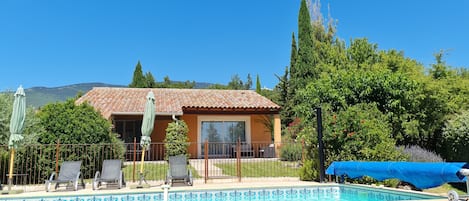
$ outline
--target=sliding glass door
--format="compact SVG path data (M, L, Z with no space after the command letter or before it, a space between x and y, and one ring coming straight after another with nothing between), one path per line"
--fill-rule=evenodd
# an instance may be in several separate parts
M225 157L230 156L232 151L232 147L236 142L239 138L242 142L246 142L247 137L246 134L246 121L201 121L201 150L201 154L205 153L204 150L203 142L208 141L209 143L209 147L208 153L210 157Z

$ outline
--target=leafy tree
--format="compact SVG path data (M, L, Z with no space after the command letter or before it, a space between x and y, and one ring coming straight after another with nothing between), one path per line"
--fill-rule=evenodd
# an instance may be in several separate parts
M171 84L171 82L169 76L166 76L164 77L163 86L170 86Z
M231 81L228 84L227 89L242 90L247 90L251 89L252 85L252 79L250 75L251 74L248 74L246 83L245 81L244 83L240 78L238 74L236 74L231 77Z
M417 114L421 119L421 132L427 134L423 136L429 136L428 139L420 139L427 142L425 148L432 150L445 155L446 145L442 143L443 139L443 129L448 118L456 114L469 108L469 83L469 79L459 74L449 66L447 66L442 58L436 58L438 65L444 65L444 73L442 70L439 74L444 76L438 77L436 78L434 73L419 80L423 83L424 89L424 97L419 106Z
M351 65L356 67L356 69L368 68L372 66L374 64L378 62L379 56L377 52L377 44L370 44L366 38L362 38L364 39L355 39L351 41L351 44L347 51L347 53L351 63Z
M233 74L230 81L227 85L219 84L213 84L207 87L209 89L221 89L240 90L248 90L252 88L252 79L250 74L247 75L247 79L244 83L241 79L238 74Z
M4 145L8 143L10 132L9 128L14 99L13 93L5 92L7 93L0 93L0 144ZM24 138L22 142L24 144L33 144L37 143L37 139L39 135L40 135L44 132L44 128L38 122L39 120L36 115L36 111L32 107L28 107L26 111L26 115L24 127L23 132L23 136Z
M188 136L187 136L189 131L186 123L182 120L177 120L177 121L169 123L167 129L166 129L165 146L166 153L165 157L173 156L177 156L178 155L183 154L189 157L188 152L188 147L189 145L188 140Z
M62 144L86 144L111 143L113 138L117 137L116 135L111 133L111 123L102 117L100 113L95 110L92 106L86 103L83 103L79 105L75 105L75 99L69 99L66 101L49 104L44 106L37 114L40 120L40 124L45 128L46 132L39 136L39 142L43 144L51 144L56 143L59 138Z
M453 116L450 120L446 122L445 126L443 129L443 141L445 149L443 152L444 157L449 161L469 161L469 152L466 150L469 146L469 110L465 110L460 113Z
M444 53L446 53L442 50L438 51L440 52L434 54L436 60L436 64L432 64L432 68L430 71L430 73L434 79L441 79L445 78L450 75L451 72L449 71L447 66L443 59Z
M367 39L352 39L350 46L346 47L344 42L335 36L336 28L334 22L331 18L325 24L321 13L319 1L310 4L311 19L308 18L308 13L304 2L302 0L298 20L298 51L296 57L291 56L291 60L296 62L290 66L288 83L285 78L277 76L280 80L275 90L279 95L278 103L282 106L282 123L287 126L286 122L295 118L303 120L300 132L306 134L313 132L307 125L311 125L315 115L312 109L318 106L327 106L330 113L337 114L359 105L374 105L387 118L383 119L389 127L390 133L398 145L418 145L427 150L442 153L448 150L448 145L443 143L445 123L449 118L459 111L468 110L469 104L469 82L467 70L454 70L443 61L444 51L435 54L436 62L428 74L425 74L423 65L413 59L404 56L404 51L388 50L378 51L378 45L369 43ZM283 94L281 90L287 88L292 96ZM292 43L292 51L291 55L295 55L296 43ZM312 162L304 164L314 167L316 163ZM292 107L292 112L288 113L288 107ZM370 112L374 110L369 108L364 112ZM303 173L311 176L310 172L304 171ZM311 158L314 158L311 151Z
M379 51L379 63L376 64L376 69L386 69L392 72L401 73L405 75L414 79L419 79L424 77L424 69L423 65L419 63L415 60L410 58L405 57L404 52L392 49L385 51Z
M171 81L169 77L170 76L165 76L164 79L165 80L161 83L156 84L156 87L159 88L194 88L195 86L195 81L190 82L192 81L179 82Z
M279 99L279 95L275 90L267 89L261 89L260 93L259 94L267 98L275 103L277 103Z
M389 116L387 120L393 126L391 131L394 137L398 140L399 144L406 144L414 143L418 144L424 142L419 142L419 120L415 113L417 113L416 108L420 103L419 101L423 98L421 86L415 82L400 74L385 72L359 71L354 73L346 71L339 71L335 75L325 76L317 81L312 83L302 90L299 90L298 96L303 97L301 104L296 105L294 109L305 119L311 119L315 117L310 108L323 104L329 104L332 111L337 112L360 103L375 103L380 111Z
M261 92L261 88L262 90L259 76L258 74L256 77L256 91L259 95Z
M91 178L94 174L93 170L98 163L95 163L95 157L99 154L109 156L110 158L123 159L125 148L122 140L118 139L117 134L111 132L111 123L102 117L100 113L87 103L83 103L79 105L74 104L76 99L68 99L67 101L48 104L43 107L37 114L40 120L39 124L45 128L45 132L39 135L38 142L42 144L55 144L59 139L61 144L69 144L61 146L60 153L68 153L66 158L62 158L62 160L83 160L85 164L91 164L83 168L83 173L85 178ZM51 167L54 167L55 161L45 158L55 152L54 146L48 146L49 148L42 153L41 158L37 164L41 168L45 168L44 172L48 172L52 171ZM77 145L82 149L84 148L83 144L90 144L91 147L89 151L77 153ZM101 150L104 146L106 149Z
M324 142L326 146L326 157L329 163L333 161L348 160L386 161L387 160L400 160L405 159L405 155L395 148L396 142L392 137L391 132L391 124L387 123L387 117L378 108L376 104L357 104L335 114L326 117L324 133Z
M0 93L0 143L3 145L8 144L9 137L10 135L9 128L9 124L11 116L12 111L12 107L14 99L12 93Z
M146 85L146 81L142 71L142 68L139 60L136 66L133 74L133 78L132 81L129 85L129 87L134 88L144 88Z
M349 107L336 113L331 111L329 106L324 105L323 126L323 139L325 147L325 152L326 166L333 161L355 160L374 161L403 160L408 157L399 150L395 148L396 142L390 134L391 127L387 120L387 116L380 112L375 104L359 104ZM301 179L306 180L318 180L318 170L317 133L310 128L304 127L314 122L305 121L306 125L303 125L304 129L300 132L299 138L304 140L307 151L305 165L300 172Z
M231 77L231 81L228 84L228 88L231 89L239 90L240 89L244 89L243 81L240 78L238 74L236 74Z
M469 68L459 68L456 73L457 75L464 79L469 79Z
M144 77L145 83L145 88L155 88L157 85L155 80L151 72L147 72Z
M23 139L21 142L23 146L19 146L16 150L16 158L22 160L15 160L15 172L28 173L33 170L38 170L41 166L31 160L31 156L35 157L38 153L34 153L35 149L31 150L33 148L38 144L37 141L38 136L44 132L42 125L38 124L39 120L36 115L36 111L31 107L27 107L26 111L26 115L23 132ZM14 98L14 93L10 92L0 93L0 144L4 145L8 144L10 133L9 127L12 110L13 106ZM5 165L0 165L0 172L8 172L8 167L7 163L9 156L9 149L0 149L0 162ZM26 167L25 168L24 164L32 164ZM28 182L35 182L37 181L31 180ZM4 180L0 180L1 182L7 182ZM31 161L31 163L27 162Z

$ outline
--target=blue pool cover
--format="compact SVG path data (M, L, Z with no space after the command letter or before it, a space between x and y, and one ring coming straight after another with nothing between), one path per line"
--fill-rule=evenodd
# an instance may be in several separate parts
M413 184L416 188L423 189L436 187L448 182L463 182L466 178L458 172L462 168L469 168L468 164L463 162L369 162L347 161L342 162L334 162L326 169L326 174L340 176L346 176L349 178L360 178L364 176L369 176L379 181L394 178Z

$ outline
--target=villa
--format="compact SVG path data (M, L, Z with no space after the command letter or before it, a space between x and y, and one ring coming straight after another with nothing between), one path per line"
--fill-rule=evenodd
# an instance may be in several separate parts
M202 158L204 154L204 142L224 144L230 147L211 149L208 153L210 157L226 157L232 144L239 138L244 144L261 143L278 145L281 143L280 106L251 90L225 90L203 89L133 88L120 88L96 87L85 94L76 101L77 105L86 101L103 115L102 116L111 121L116 131L125 143L133 143L135 139L139 142L141 134L140 130L147 93L152 90L155 95L156 113L154 129L151 135L152 143L162 143L165 138L167 125L176 119L185 120L189 130L188 136L190 144L189 151L191 158ZM153 155L153 159L162 159L161 153L158 157ZM255 154L260 150L254 149ZM271 122L269 126L266 122Z

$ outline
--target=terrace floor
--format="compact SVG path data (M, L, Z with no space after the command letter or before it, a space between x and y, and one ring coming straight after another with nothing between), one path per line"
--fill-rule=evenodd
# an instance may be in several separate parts
M245 178L242 182L235 182L231 179L219 179L209 180L205 184L203 179L195 180L194 186L187 186L181 183L175 183L170 189L170 191L201 190L213 190L252 188L263 188L280 187L311 186L330 185L334 185L337 183L324 183L301 181L297 178L263 178L262 180ZM91 189L91 184L87 182L85 189L79 189L77 192L69 189L61 188L57 190L53 190L50 192L45 192L44 186L35 186L35 189L28 189L26 193L2 195L2 198L23 198L39 196L63 196L86 195L109 194L113 194L120 193L118 194L145 192L163 192L162 187L163 182L149 182L149 187L145 188L135 188L137 183L128 182L126 187L122 189L117 189L114 187L103 187L95 191ZM11 189L19 189L19 187L15 187ZM434 201L444 201L444 199ZM384 187L375 187L379 189ZM403 191L410 191L400 189Z

